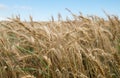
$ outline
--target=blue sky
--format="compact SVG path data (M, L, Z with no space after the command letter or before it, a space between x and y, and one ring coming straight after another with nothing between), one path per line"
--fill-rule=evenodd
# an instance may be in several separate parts
M120 0L0 0L0 20L2 19L6 19L7 17L11 17L16 15L20 15L21 19L26 20L30 19L29 18L29 14L30 15L32 16L34 20L41 21L41 20L43 21L50 20L52 15L53 16L56 18L57 18L57 14L60 12L64 19L66 16L70 16L70 13L64 9L66 8L70 9L73 13L78 14L80 13L78 12L82 12L84 16L85 15L97 15L103 17L105 17L105 15L103 11L104 9L107 13L112 14L114 14L120 16L120 10L119 6L120 4Z

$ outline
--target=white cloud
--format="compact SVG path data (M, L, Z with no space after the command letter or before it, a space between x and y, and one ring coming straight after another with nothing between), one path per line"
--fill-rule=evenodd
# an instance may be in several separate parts
M21 5L18 6L18 5L13 6L15 5L11 6L9 6L4 4L0 4L0 10L12 9L25 10L31 10L33 9L29 6L25 6Z
M3 4L0 4L0 10L8 9L7 8L7 6Z
M0 21L6 20L6 18L4 17L0 17Z

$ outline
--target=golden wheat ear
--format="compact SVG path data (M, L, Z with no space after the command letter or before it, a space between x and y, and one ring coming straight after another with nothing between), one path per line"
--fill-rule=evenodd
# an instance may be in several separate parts
M29 22L20 20L20 16L16 16L15 18L9 18L9 21L1 21L0 24L0 78L119 78L120 76L120 25L120 21L118 17L116 16L112 16L107 14L108 19L107 20L103 18L96 16L83 16L80 12L80 16L73 13L68 9L65 9L71 14L73 18L71 20L69 17L64 21L61 14L58 14L58 21L56 21L52 15L51 20L52 21L46 22L35 22L32 17L33 16L30 16L30 20Z

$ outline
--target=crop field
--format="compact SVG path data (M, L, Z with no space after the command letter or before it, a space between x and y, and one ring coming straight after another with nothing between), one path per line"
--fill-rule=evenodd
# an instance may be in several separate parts
M120 78L120 21L118 17L116 16L106 15L107 19L102 18L97 16L92 16L74 15L73 13L73 19L71 19L67 18L66 21L63 21L60 14L58 16L58 21L54 21L54 19L52 16L52 20L48 22L36 22L32 20L32 17L30 17L31 22L20 21L20 17L12 18L7 21L1 21L0 24L0 78Z

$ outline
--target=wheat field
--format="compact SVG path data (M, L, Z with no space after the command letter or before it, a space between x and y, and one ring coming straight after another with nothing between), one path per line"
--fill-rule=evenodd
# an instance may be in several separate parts
M89 16L77 15L71 14L73 15L73 19L72 20L68 18L64 22L61 18L61 16L59 13L58 17L58 21L54 21L54 19L52 16L52 20L48 22L36 22L32 20L32 17L30 17L30 22L21 21L19 17L14 18L10 18L9 21L1 21L0 24L0 78L120 78L120 21L118 17L117 16L105 15L107 16L107 20L103 18L96 16Z

